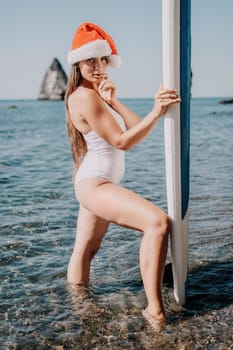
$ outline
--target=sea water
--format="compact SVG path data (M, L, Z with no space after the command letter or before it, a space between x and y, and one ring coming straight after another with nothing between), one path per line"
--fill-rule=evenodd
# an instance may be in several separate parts
M138 253L141 237L140 233L113 225L108 230L101 247L92 264L89 290L72 289L66 282L67 266L74 242L78 208L71 179L73 167L66 130L64 102L30 100L0 101L0 270L0 349L102 349L233 349L232 321L233 317L233 240L232 236L233 188L233 105L220 105L217 99L191 99L190 227L189 248L189 271L187 295L187 304L183 307L177 305L174 299L171 281L164 284L163 293L169 323L164 332L155 336L143 318L141 312L146 303L139 267ZM164 156L163 120L161 119L149 136L140 144L126 154L126 172L122 185L137 192L163 209L167 211ZM150 111L153 103L152 99L125 99L125 103L143 117ZM170 259L169 253L167 263L169 268Z

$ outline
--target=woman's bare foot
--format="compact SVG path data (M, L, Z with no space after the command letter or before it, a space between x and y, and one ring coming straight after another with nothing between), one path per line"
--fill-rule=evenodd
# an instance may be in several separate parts
M165 318L161 318L159 319L150 314L147 309L146 309L142 311L142 313L144 317L155 331L158 332L164 328L166 324L166 322Z

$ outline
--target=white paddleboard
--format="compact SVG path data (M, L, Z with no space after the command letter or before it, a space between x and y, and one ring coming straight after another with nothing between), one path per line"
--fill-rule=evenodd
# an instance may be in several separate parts
M186 289L188 269L188 244L189 222L189 168L190 122L190 100L191 66L191 31L190 27L191 13L191 0L163 0L163 83L164 88L176 88L179 92L182 100L181 104L172 106L164 118L165 148L167 197L168 213L172 220L171 238L170 242L174 288L174 295L177 302L182 305L186 302Z

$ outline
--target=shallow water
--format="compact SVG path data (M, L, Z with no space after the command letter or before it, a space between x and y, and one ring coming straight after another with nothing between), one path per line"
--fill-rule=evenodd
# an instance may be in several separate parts
M138 265L138 251L141 234L112 225L111 226L92 265L90 291L75 290L66 284L66 271L74 240L78 206L76 202L71 181L72 165L65 125L64 102L27 101L0 101L0 136L1 140L0 177L1 195L0 293L1 299L0 322L0 349L151 349L233 349L232 321L233 317L233 241L232 237L233 159L232 153L233 105L219 105L217 99L193 99L191 106L191 172L189 273L186 306L182 308L175 303L171 281L164 284L163 292L169 323L164 332L155 336L140 313L146 302ZM163 122L161 121L148 138L127 154L127 168L123 185L136 191L166 210L166 198L163 138ZM152 101L148 99L125 100L125 102L142 116L151 108ZM170 260L168 256L168 269Z

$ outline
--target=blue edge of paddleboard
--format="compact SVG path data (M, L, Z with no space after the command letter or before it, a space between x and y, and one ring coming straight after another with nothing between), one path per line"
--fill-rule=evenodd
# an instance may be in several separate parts
M182 199L182 218L183 220L188 209L190 185L189 186L190 178L190 110L190 98L191 76L191 0L180 0L180 69L180 93L182 102L180 108L180 115L181 121L180 125L181 129L181 177Z
M190 115L191 83L191 0L180 0L180 94L182 102L180 108L180 122L181 144L181 185L182 195L181 193L182 201L182 220L184 219L188 209L189 203L190 181ZM186 279L185 286L185 294L187 294L188 279Z

